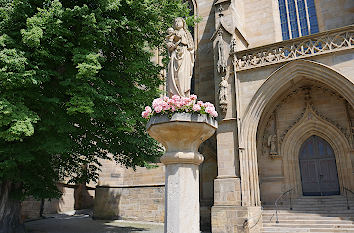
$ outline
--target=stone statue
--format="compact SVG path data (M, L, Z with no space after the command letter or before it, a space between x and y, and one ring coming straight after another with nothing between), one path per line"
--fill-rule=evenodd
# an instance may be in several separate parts
M224 41L222 37L222 30L221 27L218 33L219 34L218 49L218 54L217 69L219 73L223 73L226 72L226 66L227 68L225 57L224 51L225 47Z
M194 60L194 44L192 36L190 32L188 31L186 23L184 19L179 17L175 19L174 24L174 28L170 28L167 30L166 43L170 60L168 65L167 84L167 90L168 96L179 95L179 96L190 97L191 79L193 74Z
M223 111L226 112L227 108L227 92L228 84L227 80L225 76L224 77L223 75L222 80L219 85L219 104Z
M268 138L268 147L270 147L270 155L275 155L279 154L277 152L276 143L277 145L277 139L276 135L270 135Z

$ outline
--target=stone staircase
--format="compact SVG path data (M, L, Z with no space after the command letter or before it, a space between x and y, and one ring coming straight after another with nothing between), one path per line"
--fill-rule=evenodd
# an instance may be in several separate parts
M262 217L263 217L263 233L278 232L284 233L291 232L317 232L315 233L323 232L330 233L339 232L350 232L354 233L354 200L349 201L350 209L348 210L345 196L325 196L323 197L300 197L294 200L293 201L293 210L289 210L289 203L282 203L279 207L280 211L278 211L279 223L276 223L275 208L274 206L264 206Z

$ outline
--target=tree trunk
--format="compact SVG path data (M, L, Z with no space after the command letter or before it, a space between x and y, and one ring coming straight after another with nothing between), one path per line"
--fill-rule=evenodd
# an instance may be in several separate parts
M21 204L19 200L17 200L10 198L10 195L11 191L15 189L17 185L10 183L12 182L3 181L0 185L0 233L26 233L25 228L23 223L21 220Z

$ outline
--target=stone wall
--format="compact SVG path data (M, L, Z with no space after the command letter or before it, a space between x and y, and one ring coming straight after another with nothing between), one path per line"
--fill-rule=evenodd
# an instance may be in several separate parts
M36 219L40 218L40 208L41 202L32 198L28 198L22 202L21 205L21 211L22 219L27 220L32 219Z
M210 40L215 30L214 1L198 0L196 1L197 9L196 15L201 18L201 22L198 23L195 30L196 34L197 49L195 65L195 78L196 94L204 101L209 101L215 104L215 95L213 85L214 87L214 69L213 48L213 44L211 40Z
M58 184L58 188L63 194L60 199L46 199L44 202L43 211L43 215L49 214L62 213L68 212L81 209L91 209L93 206L93 201L95 193L94 188L87 188L84 186L67 186L62 184ZM26 220L39 218L40 216L41 201L32 198L28 198L21 203L22 209L22 218Z
M342 27L348 25L353 24L354 20L354 13L353 15L354 7L354 1L350 0L339 0L333 1L319 0L315 0L316 11L318 20L319 27L320 31L330 30L335 28Z
M151 186L139 187L135 186L121 187L97 187L96 190L94 210L94 219L123 219L141 221L160 222L164 222L164 186L160 185L155 186Z
M163 222L164 218L164 196L165 168L163 164L159 163L155 165L151 168L137 167L135 171L131 168L126 168L112 161L101 161L102 166L98 184L100 185L96 187L94 217L98 219L126 219L144 221L152 221ZM210 212L213 201L213 182L217 175L217 170L215 150L215 141L209 139L201 148L201 152L205 158L204 162L200 166L200 200L201 224L203 229L210 229Z
M152 168L136 167L136 170L130 168L126 168L112 161L105 160L101 161L102 165L101 171L96 189L94 209L94 218L99 219L124 219L157 222L163 222L164 218L164 177L165 167L161 164L153 164Z

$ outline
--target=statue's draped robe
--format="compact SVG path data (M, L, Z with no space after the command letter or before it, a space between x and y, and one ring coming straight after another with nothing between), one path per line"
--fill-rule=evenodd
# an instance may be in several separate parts
M170 96L175 95L184 96L188 97L190 95L191 83L191 79L193 74L194 58L194 54L193 45L188 39L187 34L183 28L176 32L177 37L181 38L181 41L175 50L169 49L170 53L170 59L168 67L168 92Z

